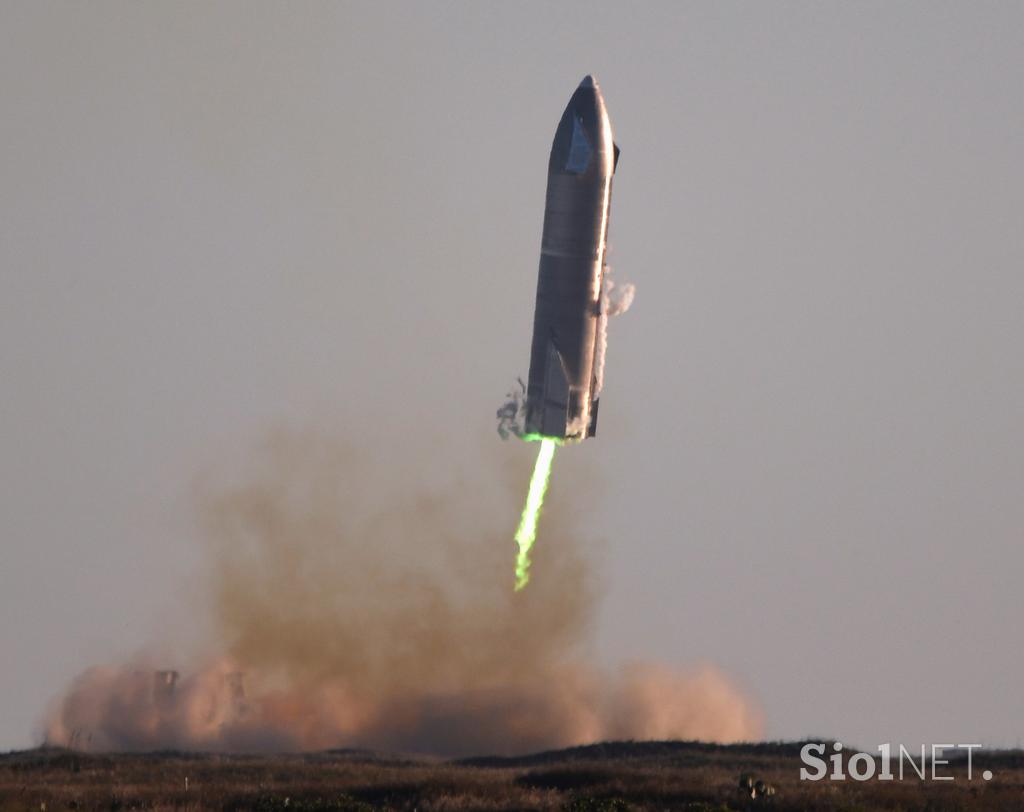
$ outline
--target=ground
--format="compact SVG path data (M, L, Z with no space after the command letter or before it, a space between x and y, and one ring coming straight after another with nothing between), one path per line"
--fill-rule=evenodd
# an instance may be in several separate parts
M336 751L296 755L238 755L167 753L131 754L93 754L46 748L0 755L0 812L60 812L64 810L251 810L255 812L393 809L398 810L624 810L901 810L1024 810L1024 752L976 752L972 781L967 781L965 761L954 761L947 769L956 779L948 782L921 781L912 773L905 781L799 781L800 742L723 746L692 742L613 742L515 758L490 757L453 761L356 751ZM759 782L774 793L751 798ZM992 781L981 780L981 771L992 770Z

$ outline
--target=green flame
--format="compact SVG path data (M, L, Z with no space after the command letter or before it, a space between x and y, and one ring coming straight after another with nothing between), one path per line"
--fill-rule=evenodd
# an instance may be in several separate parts
M548 486L555 449L558 443L557 438L540 437L541 444L530 483L526 501L515 537L518 547L515 590L519 591L529 583L530 552L535 540L538 520Z

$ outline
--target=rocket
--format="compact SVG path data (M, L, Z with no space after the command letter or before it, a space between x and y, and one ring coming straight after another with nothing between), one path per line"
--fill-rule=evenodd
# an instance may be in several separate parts
M600 87L588 74L573 93L557 127L550 152L526 404L525 435L577 440L595 436L604 348L603 335L607 304L603 291L612 179L619 154Z

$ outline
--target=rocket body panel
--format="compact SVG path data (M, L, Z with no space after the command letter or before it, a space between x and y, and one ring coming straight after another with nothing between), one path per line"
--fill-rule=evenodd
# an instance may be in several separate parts
M595 363L599 349L599 325L612 178L618 153L600 89L589 75L578 87L565 110L555 134L550 155L526 406L526 433L574 440L593 435L596 425Z

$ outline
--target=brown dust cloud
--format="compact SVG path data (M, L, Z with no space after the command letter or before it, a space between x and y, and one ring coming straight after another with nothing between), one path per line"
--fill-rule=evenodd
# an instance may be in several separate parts
M695 739L724 742L758 739L762 734L761 711L710 664L681 669L651 662L632 663L615 670L599 667L588 650L599 591L592 544L577 529L580 505L570 505L577 495L556 479L543 515L530 586L519 594L512 591L514 521L527 474L509 471L506 501L517 506L512 512L495 511L474 482L412 495L390 485L385 471L344 443L319 433L280 431L267 442L242 480L234 485L205 489L199 503L208 558L205 575L212 641L189 664L159 662L145 655L83 671L52 706L44 725L47 743L97 751L185 750L254 752L312 750L349 747L449 756L522 753L610 739Z

